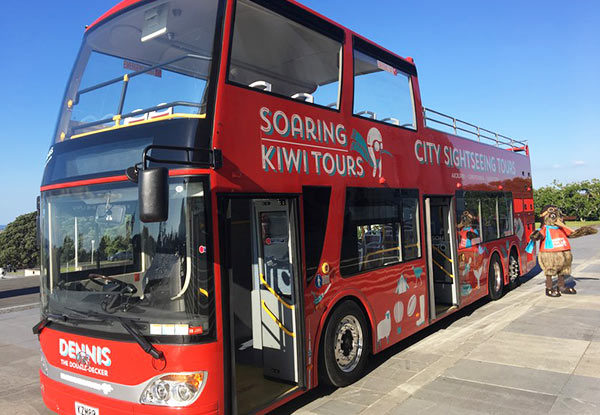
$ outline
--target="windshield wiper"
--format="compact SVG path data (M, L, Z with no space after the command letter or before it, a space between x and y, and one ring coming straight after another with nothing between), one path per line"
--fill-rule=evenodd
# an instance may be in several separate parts
M164 360L164 353L158 350L145 338L136 325L136 320L131 318L121 317L109 314L104 314L92 311L82 311L66 307L65 308L86 318L75 317L64 313L60 314L48 313L32 328L33 334L38 335L46 327L53 322L68 322L74 324L103 324L107 322L118 322L133 338L143 350L155 359Z
M162 360L164 359L164 353L158 350L146 339L135 325L135 323L129 319L117 316L113 316L130 334L136 341L144 351L150 355L155 359Z
M81 311L68 308L70 310L85 316L99 319L95 321L108 322L118 322L133 338L143 350L144 352L150 354L154 359L163 360L165 354L161 351L156 349L144 336L136 325L136 322L142 322L138 320L130 318L117 316L110 314L105 314L92 311ZM84 322L88 320L80 319Z
M68 322L76 325L81 323L92 324L104 323L104 320L91 320L87 318L82 318L74 317L71 315L63 313L62 314L48 313L32 328L33 334L36 335L40 334L43 329L49 325L54 322ZM79 314L83 314L80 312L75 310L71 310Z

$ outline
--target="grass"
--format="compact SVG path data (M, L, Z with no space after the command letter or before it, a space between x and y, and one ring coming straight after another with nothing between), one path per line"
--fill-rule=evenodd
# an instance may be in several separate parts
M596 226L600 225L600 221L566 221L565 224L570 228L575 229L584 226ZM541 224L537 221L535 225L536 229L540 228Z

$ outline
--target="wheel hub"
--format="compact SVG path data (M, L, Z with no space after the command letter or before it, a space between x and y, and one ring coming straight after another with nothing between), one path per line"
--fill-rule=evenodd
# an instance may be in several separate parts
M349 315L340 320L336 328L335 335L334 355L338 366L343 372L350 372L357 366L362 354L363 346L363 332L360 322L353 315Z

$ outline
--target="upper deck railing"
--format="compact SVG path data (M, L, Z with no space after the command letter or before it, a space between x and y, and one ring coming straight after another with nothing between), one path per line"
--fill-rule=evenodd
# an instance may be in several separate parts
M524 152L528 155L528 142L525 140L517 140L497 133L480 127L434 110L423 108L425 125L429 127L444 132L448 132L438 127L446 128L453 132L454 135L460 136L465 138L476 139L480 142L485 142L510 151L519 152ZM436 125L435 127L429 124L430 122Z

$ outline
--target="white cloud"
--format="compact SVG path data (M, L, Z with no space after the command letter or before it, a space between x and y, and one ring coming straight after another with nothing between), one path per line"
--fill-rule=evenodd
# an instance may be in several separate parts
M585 161L581 160L575 160L573 163L574 166L585 166L587 163Z
M556 169L560 169L563 167L559 164L555 164L551 166L553 167L551 168Z

